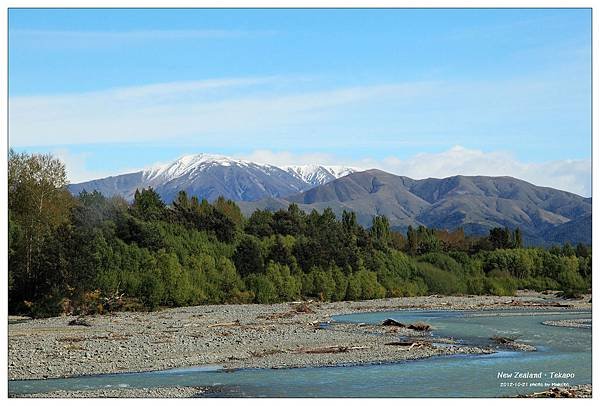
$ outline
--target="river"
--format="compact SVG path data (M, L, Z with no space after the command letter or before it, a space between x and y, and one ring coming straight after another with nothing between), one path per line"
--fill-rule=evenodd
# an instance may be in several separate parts
M566 383L570 385L591 383L592 345L591 328L568 328L543 325L542 321L553 320L591 318L591 312L575 311L450 311L403 311L350 314L333 317L336 323L379 323L388 317L404 322L425 321L433 326L435 336L452 337L464 344L490 345L490 337L495 335L516 337L520 341L536 346L538 351L530 352L500 351L494 354L447 356L385 364L285 369L249 369L225 371L218 366L212 366L139 373L116 374L41 380L9 381L9 394L35 393L62 390L79 390L126 387L206 386L215 388L206 396L237 397L502 397L540 391L547 385ZM515 373L523 373L525 377L518 377ZM559 377L556 373L568 374Z

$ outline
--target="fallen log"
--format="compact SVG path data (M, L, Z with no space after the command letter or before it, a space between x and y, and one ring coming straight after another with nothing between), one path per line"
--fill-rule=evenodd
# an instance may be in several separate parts
M568 308L573 307L573 304L564 304L557 302L554 302L545 304L547 306L563 308ZM543 306L543 304L539 305L542 306Z
M385 345L395 346L408 347L408 351L414 348L428 347L430 347L433 345L429 342L425 341L400 341L398 342L394 342L386 343Z
M528 307L550 307L565 308L569 308L573 307L573 304L566 304L555 301L553 302L525 302L517 300L512 300L504 303L511 306Z
M236 320L232 322L224 322L208 325L209 328L218 327L227 327L238 326L240 325L240 321L238 320Z
M383 326L390 326L405 327L405 324L402 323L395 320L391 318L385 319L382 323Z
M91 327L91 323L86 319L83 317L79 317L77 318L72 320L68 322L68 325L71 326L82 326Z
M398 342L393 342L385 343L385 345L392 346L410 346L414 344L416 342L414 341L400 341Z
M313 309L309 307L307 303L301 303L297 305L296 305L294 309L295 312L298 313L314 313L314 311Z
M506 345L507 344L511 344L515 342L515 338L499 336L495 336L491 337L491 340L498 344Z
M418 323L411 324L406 328L411 329L417 331L429 331L431 328L432 327L428 324L420 322L416 322Z
M365 349L369 347L363 346L350 346L352 347L344 346L328 346L326 347L304 348L297 350L297 352L311 354L337 353L343 353L353 350Z

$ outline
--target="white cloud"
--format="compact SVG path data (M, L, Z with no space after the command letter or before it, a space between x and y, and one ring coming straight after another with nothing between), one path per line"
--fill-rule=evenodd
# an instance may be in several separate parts
M115 175L114 171L100 170L93 170L88 167L89 153L73 153L63 148L59 148L51 151L51 154L55 157L60 159L64 163L67 174L68 183L77 183L106 177ZM118 174L135 172L140 170L140 168L120 168Z
M447 145L446 134L457 143L467 138L479 137L480 145L491 147L520 137L538 150L546 145L536 145L563 133L548 133L551 128L530 126L532 116L544 118L566 109L585 111L575 100L567 100L545 80L510 83L465 83L457 84L420 82L322 88L309 90L299 85L303 78L284 76L232 78L154 84L82 93L36 96L12 96L9 101L9 140L12 147L105 143L127 143L178 142L199 150L217 150L225 145L230 149L268 148L297 150L313 146L315 150L343 148L355 157L372 144L390 151L389 157L379 160L366 158L350 162L333 155L320 153L298 154L261 149L241 157L256 161L280 165L318 163L352 166L363 168L376 167L390 172L415 178L444 177L459 174L468 175L513 176L540 185L554 187L587 196L591 195L591 177L590 160L559 160L534 163L521 161L507 152L491 152L455 147L440 153L425 153L401 160L392 153L409 141L418 145ZM69 161L72 181L100 177L85 167L85 156L70 156L63 153ZM510 118L508 134L504 138L498 135ZM572 128L560 119L553 128ZM460 134L472 134L461 138Z
M378 166L376 162L370 162L381 169L419 179L429 177L443 177L459 175L512 176L540 186L546 186L568 191L585 196L591 196L591 160L560 160L532 163L520 161L511 154L506 152L486 152L456 146L448 150L440 153L425 153L403 160L392 157L384 159Z
M520 161L511 154L503 151L488 152L456 146L448 150L438 153L423 153L404 159L400 159L394 156L389 156L381 160L377 160L370 158L351 160L342 159L330 154L315 153L307 154L295 154L288 152L275 152L267 150L258 150L246 155L239 155L240 158L278 165L316 163L330 165L342 165L365 169L375 168L399 175L407 176L415 179L434 178L443 178L456 175L509 176L524 180L539 186L545 186L568 191L584 196L591 196L591 160L560 160L532 163Z
M500 151L485 152L478 150L456 146L440 153L422 153L402 160L392 155L378 161L372 158L348 159L328 153L294 153L287 151L256 150L246 154L234 154L234 158L278 166L312 164L349 166L361 170L376 168L395 174L418 179L431 178L443 178L456 175L510 176L527 181L539 186L545 186L567 191L587 197L591 196L591 160L558 160L535 163L528 163L519 160L509 153ZM65 149L56 149L51 152L66 164L69 181L75 183L114 175L139 171L144 168L120 168L116 171L99 171L89 169L86 163L88 153L74 154ZM153 167L171 163L162 161L149 166Z
M305 125L332 113L332 109L372 100L381 101L391 97L407 101L419 94L433 90L433 83L392 84L348 87L316 91L291 91L282 93L272 90L287 80L282 77L260 77L168 83L113 89L95 92L42 96L16 96L10 98L9 133L11 147L110 142L148 142L162 140L192 141L199 144L215 141L215 133L219 136L218 142L243 138L240 134ZM287 78L292 82L297 83L299 78Z

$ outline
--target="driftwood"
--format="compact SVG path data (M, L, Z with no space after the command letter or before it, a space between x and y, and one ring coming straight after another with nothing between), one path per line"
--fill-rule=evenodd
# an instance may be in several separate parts
M431 327L430 325L422 322L419 322L407 325L396 320L389 318L382 322L383 327L384 326L391 326L411 329L417 331L428 331L432 328Z
M493 336L492 338L491 336L491 340L498 344L506 345L507 344L511 344L515 342L515 339L510 337L497 336Z
M432 327L428 324L420 322L416 322L418 323L411 324L406 327L409 329L411 329L417 331L429 331L431 328Z
M227 327L240 326L240 321L238 320L236 320L232 322L224 322L208 325L209 328L218 327Z
M69 321L68 325L71 326L82 326L91 327L91 323L86 319L82 317L80 317Z
M396 342L393 342L385 343L385 345L392 346L410 346L416 343L415 341L400 341Z
M525 302L518 300L513 300L503 303L511 306L528 307L550 307L565 308L569 308L573 307L573 304L565 304L558 302Z
M515 337L492 336L491 339L493 341L498 345L513 349L519 351L537 351L536 347L525 343L517 342Z
M280 349L269 349L271 350L255 351L251 351L248 353L254 357L262 357L277 354L284 353L287 351Z
M389 318L385 320L382 323L383 326L390 326L405 327L406 325L393 319Z
M297 305L296 305L294 310L295 310L296 313L314 313L314 310L313 310L309 307L307 303L301 303Z
M425 341L399 341L397 342L393 342L387 343L384 345L395 346L408 347L408 351L414 348L430 347L433 345L429 342Z
M314 301L315 300L310 299L306 301L293 301L289 303L292 304L296 304L294 305L305 303L313 303Z
M369 347L363 346L350 346L352 347L344 346L328 346L326 347L304 348L297 350L297 352L311 354L335 353L340 353L347 352L351 350L356 350L365 349Z
M307 303L313 302L311 301L307 302L291 302L295 305L293 309L285 312L275 313L261 317L271 320L271 319L288 318L294 316L298 314L305 314L314 313L314 311Z
M573 304L564 304L557 302L553 302L551 303L541 304L541 306L545 305L546 306L556 307L563 308L568 308L573 307Z
M87 339L84 337L59 337L61 338L57 338L56 341L63 342L71 343L84 341Z

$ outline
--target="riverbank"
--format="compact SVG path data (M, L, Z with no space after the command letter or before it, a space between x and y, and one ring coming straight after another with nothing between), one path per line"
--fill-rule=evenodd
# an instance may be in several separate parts
M67 391L63 390L51 392L25 395L14 396L18 398L188 398L201 397L207 392L207 388L197 387L187 387L182 386L178 387L165 387L143 388L132 388L122 387L87 390Z
M547 391L537 392L520 397L531 398L592 398L592 384L586 384L584 385L579 385L568 387L557 387L546 390Z
M556 320L546 321L542 323L545 325L554 326L558 327L577 328L591 328L592 323L592 319L575 319L573 320Z
M473 354L491 352L493 349L454 345L449 338L437 340L447 345L439 346L430 340L428 333L397 326L375 326L329 323L333 315L410 308L419 309L461 310L550 308L558 312L571 309L590 310L589 296L579 300L562 300L551 294L546 295L520 291L516 297L479 296L444 297L440 296L382 299L357 302L311 303L304 305L289 303L266 305L213 305L171 309L150 313L120 313L85 318L91 326L68 324L75 318L67 316L36 320L22 320L9 326L9 379L38 379L108 373L133 372L216 364L229 368L257 367L275 368L387 362L461 353ZM408 346L388 345L397 341L397 336L405 336L416 344Z

